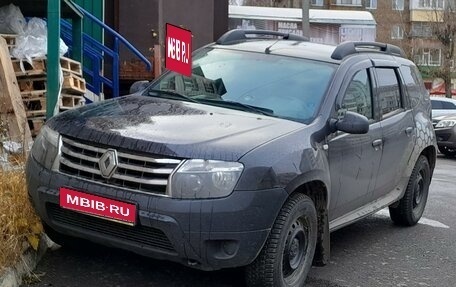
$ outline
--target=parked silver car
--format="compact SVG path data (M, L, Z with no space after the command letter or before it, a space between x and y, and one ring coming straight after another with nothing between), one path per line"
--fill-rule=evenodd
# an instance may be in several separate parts
M435 127L439 121L443 119L444 117L452 115L456 115L456 99L453 99L441 97L431 97L432 110L432 114L433 126Z
M440 121L439 121L435 127L435 131L437 139L438 147L439 151L443 154L447 156L456 156L456 115L445 117Z

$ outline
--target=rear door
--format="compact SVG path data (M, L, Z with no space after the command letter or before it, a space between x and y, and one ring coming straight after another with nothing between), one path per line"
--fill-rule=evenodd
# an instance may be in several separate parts
M378 119L378 115L374 113L376 104L372 94L372 72L370 68L372 65L370 61L366 61L355 66L353 71L347 74L344 80L346 86L342 88L338 98L341 104L339 108L336 107L337 117L343 117L343 112L350 111L355 112L366 116L369 120L370 124L370 128L368 133L359 135L340 132L336 132L328 137L328 151L331 179L331 188L336 198L332 198L329 217L333 220L342 216L346 215L363 206L369 202L376 183L375 181L382 153L380 145L382 136L382 129Z
M385 63L381 63L384 65L375 68L375 80L376 84L375 93L379 103L379 109L381 113L381 118L380 122L382 130L382 157L377 177L376 185L372 200L378 199L386 195L397 187L403 176L414 146L416 130L412 112L408 98L406 97L398 67L393 64L389 66Z

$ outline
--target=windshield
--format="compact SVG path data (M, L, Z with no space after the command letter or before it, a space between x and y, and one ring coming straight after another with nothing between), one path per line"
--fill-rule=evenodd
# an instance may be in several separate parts
M264 114L308 123L312 121L316 114L336 68L333 64L303 59L266 54L218 49L204 49L194 55L193 62L192 77L186 77L173 72L166 73L149 87L149 94L157 96L159 91L167 91L182 95L181 99L186 99L210 105L216 105L234 109L240 109L250 112L260 112Z

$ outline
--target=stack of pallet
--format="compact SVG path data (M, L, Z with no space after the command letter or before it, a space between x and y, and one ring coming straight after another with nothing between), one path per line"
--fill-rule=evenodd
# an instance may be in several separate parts
M13 66L18 83L24 105L29 126L33 136L37 135L46 118L46 94L47 90L46 83L47 82L46 75L46 63L44 58L37 58L32 60L32 65L25 61L21 61L16 59L12 59Z
M12 59L14 69L20 89L30 128L33 136L37 135L46 118L46 97L47 89L46 66L46 58L34 58L31 66L28 62ZM83 96L86 92L85 81L82 77L82 71L80 63L62 56L61 61L62 70L64 75L64 80L60 97L58 102L60 111L71 109L84 105L85 101Z
M82 76L82 70L80 62L68 58L62 57L60 61L62 70L64 75L64 80L63 84L62 91L59 102L59 107L61 111L75 108L81 106L85 104L85 100L83 96L86 92L86 84L85 80Z

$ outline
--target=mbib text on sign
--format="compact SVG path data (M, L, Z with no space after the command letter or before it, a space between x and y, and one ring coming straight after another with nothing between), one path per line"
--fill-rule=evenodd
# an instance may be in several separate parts
M171 70L184 75L190 77L192 73L192 36L191 31L166 23L166 43L165 64L167 69Z

